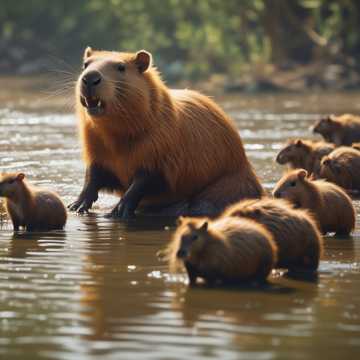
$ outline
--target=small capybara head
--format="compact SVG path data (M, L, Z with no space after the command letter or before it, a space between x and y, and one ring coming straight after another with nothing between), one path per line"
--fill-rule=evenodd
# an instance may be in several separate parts
M305 191L304 187L305 188L308 175L307 171L303 169L299 169L290 172L284 175L282 179L280 179L272 193L275 198L281 198L286 199L295 204L299 204L299 199L301 199Z
M320 172L320 177L332 182L333 182L341 186L342 186L346 185L340 180L345 180L346 176L346 170L342 165L336 158L332 158L328 156L326 156L322 159L321 163Z
M288 143L279 153L276 158L276 162L282 165L286 164L287 163L296 161L297 159L301 159L306 156L308 147L306 145L301 139L296 139L298 140L293 140L288 142Z
M209 237L208 232L208 221L203 221L201 224L196 221L193 222L187 219L180 217L178 222L183 228L177 250L176 255L177 259L185 261L191 257L191 255L197 254L201 252L204 247L206 243L207 238Z
M10 198L14 196L17 192L25 177L26 176L22 173L10 173L8 174L4 174L0 175L0 197L5 197Z
M316 122L316 123L313 127L313 132L322 135L325 140L330 142L333 140L332 139L331 135L338 130L341 125L336 119L335 116L331 115L323 118Z
M135 53L127 53L107 51L98 51L89 47L84 51L83 64L83 70L78 79L77 84L77 97L81 104L92 118L109 115L121 111L124 104L131 106L139 102L139 97L142 99L146 97L146 74L152 66L152 56L149 52L142 50Z

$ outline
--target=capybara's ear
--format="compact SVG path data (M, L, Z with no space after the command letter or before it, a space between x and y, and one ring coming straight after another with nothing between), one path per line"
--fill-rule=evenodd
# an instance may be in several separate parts
M85 60L92 55L93 50L92 48L88 46L85 50L84 52L83 59Z
M177 226L178 226L182 225L184 221L184 217L182 216L181 216L177 218L176 222Z
M321 163L326 166L330 165L331 160L327 157L325 157L322 161Z
M298 178L301 180L305 179L308 175L308 172L304 169L300 169L302 170L299 170L298 174Z
M23 173L18 173L16 176L16 180L21 181L23 181L24 177L25 179L25 174Z
M303 143L301 139L297 139L295 142L295 145L298 147L300 147Z
M140 73L146 72L152 65L152 54L144 50L141 50L136 53L135 63Z
M208 229L208 221L205 221L202 225L199 230L203 232L206 232Z

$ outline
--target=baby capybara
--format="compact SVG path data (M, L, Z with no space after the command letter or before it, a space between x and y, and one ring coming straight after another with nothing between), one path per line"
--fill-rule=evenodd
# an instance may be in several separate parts
M336 149L328 155L322 159L319 173L321 178L323 178L338 185L347 190L352 191L360 191L360 151L350 147L341 147Z
M285 146L279 153L276 158L277 163L283 165L288 164L292 169L301 168L306 169L309 174L313 174L317 177L320 167L321 159L335 149L335 144L326 143L321 141L316 141L296 139L288 142Z
M283 268L287 268L291 270L317 270L323 250L323 243L321 235L318 230L317 225L312 216L307 210L301 209L294 209L291 203L282 199L263 198L261 199L244 200L230 207L224 212L223 216L237 216L251 219L265 226L273 236L278 248L278 259L277 266Z
M346 114L339 116L330 115L318 121L313 128L313 132L322 135L325 140L333 143L338 146L345 145L350 145L354 142L360 141L360 117L355 115Z
M234 218L220 218L214 221L204 218L180 218L180 223L167 250L168 258L171 272L177 270L179 265L183 264L189 276L190 284L195 284L198 277L202 278L209 284L221 283L226 284L234 284L242 282L255 281L264 282L270 273L277 260L277 247L270 232L264 226L249 219Z
M20 227L24 227L28 231L62 229L65 225L67 219L67 215L65 207L58 195L47 190L37 188L30 185L25 181L23 173L9 173L0 176L0 197L6 198L6 210L12 222L15 231L19 230Z
M350 198L340 187L332 183L322 180L312 180L307 177L308 173L303 169L299 169L290 172L284 175L277 184L272 194L277 198L284 198L292 202L298 208L302 208L309 209L317 221L323 234L330 232L334 232L338 235L349 235L355 227L355 211Z

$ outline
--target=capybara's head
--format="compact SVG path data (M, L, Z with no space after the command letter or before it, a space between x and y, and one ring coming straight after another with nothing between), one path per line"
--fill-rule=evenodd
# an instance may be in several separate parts
M152 57L150 53L144 50L139 51L136 53L128 53L94 50L89 47L84 51L83 64L83 70L78 79L76 95L81 104L86 110L91 117L99 117L121 112L125 105L129 107L139 104L142 98L142 103L146 102L146 97L150 95L146 91L146 81L147 72L152 68Z
M17 193L19 189L19 187L22 183L25 177L26 176L22 173L11 173L7 174L4 174L0 175L0 197L5 197L10 198L14 197Z
M301 159L305 157L307 155L308 151L308 146L300 139L296 139L298 140L293 140L288 142L288 143L279 153L276 158L276 162L282 165L286 164L287 163L296 161L297 159Z
M302 169L297 169L286 174L282 177L276 185L272 193L275 198L281 198L286 199L295 204L299 204L306 190L306 186L307 178L308 174L306 170Z
M197 219L193 220L189 218L179 218L179 225L182 229L179 245L176 255L177 259L184 261L189 260L193 256L199 254L203 248L209 235L208 234L208 220L200 221Z
M338 130L341 125L337 120L336 122L336 117L332 115L324 117L316 122L312 129L314 133L317 133L323 136L324 139L331 142L332 138L331 135Z
M330 156L326 156L322 159L319 173L320 177L329 181L341 185L342 183L342 179L343 181L345 176L346 178L346 172L342 165L336 158L331 158Z

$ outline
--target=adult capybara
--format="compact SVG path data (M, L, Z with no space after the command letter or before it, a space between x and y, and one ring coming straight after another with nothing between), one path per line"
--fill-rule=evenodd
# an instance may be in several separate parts
M265 226L268 231L272 234L278 248L278 258L277 267L286 268L293 270L317 270L323 250L323 241L316 224L311 214L306 209L294 209L292 203L282 199L263 198L263 199L244 200L226 209L222 216L237 216L251 219Z
M334 232L338 235L349 235L353 230L355 226L355 211L350 198L339 186L324 180L312 180L307 177L307 171L303 169L299 169L290 172L284 175L277 184L272 194L277 198L283 198L290 201L298 208L302 208L309 209L318 222L322 233Z
M306 169L309 174L314 174L314 176L318 176L320 165L321 159L326 155L330 153L335 147L336 145L320 141L314 141L308 140L296 139L288 142L285 146L279 153L276 158L277 162L282 165L287 164L293 169L300 168Z
M203 218L180 218L180 223L166 251L171 271L176 271L180 265L184 265L189 276L190 284L195 284L198 277L203 279L210 284L215 284L219 282L223 284L254 281L264 282L276 263L277 257L277 248L271 234L264 226L249 219L233 218L220 218L213 221Z
M0 197L5 197L6 201L6 210L12 222L15 231L19 230L20 227L24 227L28 231L62 229L65 225L67 218L66 208L57 194L47 190L34 187L27 183L23 173L8 173L0 176Z
M331 115L319 120L313 128L313 132L322 135L325 140L333 143L338 146L345 145L350 145L354 142L360 141L360 117L350 114L343 114L345 115L337 116Z
M320 169L320 177L336 184L349 191L353 191L357 192L360 191L360 151L350 147L340 147L335 150L323 158Z
M153 67L151 54L143 50L136 53L126 53L106 51L97 51L87 48L84 55L84 69L79 77L76 88L77 112L85 162L87 167L84 187L77 201L70 205L70 209L82 212L88 210L97 199L99 190L115 191L123 197L112 212L112 216L126 218L133 215L139 205L169 209L167 215L189 214L196 215L215 215L232 203L244 198L255 198L263 195L263 190L246 156L241 139L234 123L213 100L195 91L185 90L170 90L162 80L158 71Z

